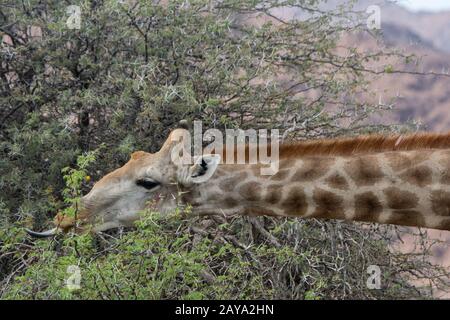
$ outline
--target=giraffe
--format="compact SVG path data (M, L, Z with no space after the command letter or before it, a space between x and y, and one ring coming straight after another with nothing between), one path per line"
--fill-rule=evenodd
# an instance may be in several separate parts
M450 231L450 134L423 134L387 136L372 135L353 138L316 140L279 145L279 169L274 175L261 175L261 164L229 164L223 162L224 150L198 156L193 164L187 165L172 160L171 155L179 144L179 138L187 133L185 129L174 129L158 153L153 154L142 151L135 152L124 166L106 175L96 183L90 192L81 199L80 208L77 219L57 214L54 220L55 228L42 232L27 231L35 237L46 237L72 228L78 223L83 231L89 225L94 233L121 226L131 226L140 217L139 213L150 203L156 211L165 212L190 203L193 212L200 215L219 214L227 216L238 215L268 215L273 216L345 220L430 228Z

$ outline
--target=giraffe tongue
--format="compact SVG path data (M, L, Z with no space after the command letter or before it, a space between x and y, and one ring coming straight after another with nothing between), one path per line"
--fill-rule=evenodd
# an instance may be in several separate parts
M43 238L55 236L59 231L58 228L54 228L43 232L36 232L26 228L25 231L30 235L33 237L38 238Z

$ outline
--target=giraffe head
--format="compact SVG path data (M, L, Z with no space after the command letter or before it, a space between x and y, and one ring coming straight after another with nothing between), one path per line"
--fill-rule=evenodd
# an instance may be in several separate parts
M96 183L88 194L82 197L76 219L59 214L54 218L55 228L41 233L27 230L31 235L38 237L50 236L61 230L66 231L73 227L77 221L81 226L87 223L95 225L94 231L101 231L116 227L132 225L139 217L139 212L143 210L146 206L150 205L156 210L163 213L175 209L178 204L180 189L186 190L207 181L215 172L221 159L219 155L208 154L199 156L192 159L187 159L189 152L185 152L183 140L189 132L184 129L174 129L160 150L154 154L142 151L134 152L129 160L125 165L106 175Z

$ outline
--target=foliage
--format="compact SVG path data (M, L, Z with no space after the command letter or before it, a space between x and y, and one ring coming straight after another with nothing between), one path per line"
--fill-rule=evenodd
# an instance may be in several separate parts
M189 217L189 212L176 212L164 216L155 212L145 212L136 229L123 233L95 236L89 235L60 237L52 241L38 240L31 244L20 229L1 230L8 242L3 244L1 255L9 251L13 263L23 264L24 270L13 278L4 279L0 295L2 299L223 299L328 299L345 298L349 299L404 298L425 297L425 293L410 285L404 276L404 270L414 266L417 258L413 256L407 258L388 252L385 240L371 238L367 232L351 225L268 218L237 218L231 221L225 221L220 218L210 220ZM381 290L369 290L366 285L368 266L375 263L383 269ZM70 266L78 266L81 275L80 290L70 290L66 284L72 273L68 271ZM268 234L259 231L262 224L273 230ZM437 276L433 273L426 276Z
M84 181L89 183L90 177L86 171L89 165L95 162L99 149L89 152L83 155L78 156L77 161L77 168L66 167L61 170L66 187L62 190L62 194L64 198L64 202L69 206L63 210L63 214L70 216L75 216L80 198L82 197L82 192L81 188Z

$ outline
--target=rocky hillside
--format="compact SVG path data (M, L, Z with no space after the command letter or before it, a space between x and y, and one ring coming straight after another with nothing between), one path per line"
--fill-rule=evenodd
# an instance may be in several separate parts
M429 72L446 73L450 71L450 12L431 13L421 12L411 12L400 6L380 0L360 0L355 6L355 10L365 11L369 5L376 4L381 7L381 26L385 45L405 50L405 52L413 53L422 58L422 63L418 71ZM450 131L450 77L404 75L390 75L374 83L374 87L384 99L399 96L397 107L392 120L402 122L410 120L418 120L424 125L424 129L432 131ZM370 46L368 40L358 39L358 47ZM327 8L332 8L343 1L334 0L327 3Z

